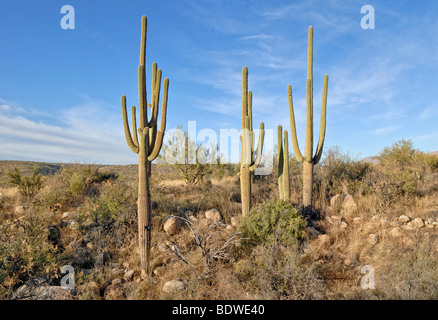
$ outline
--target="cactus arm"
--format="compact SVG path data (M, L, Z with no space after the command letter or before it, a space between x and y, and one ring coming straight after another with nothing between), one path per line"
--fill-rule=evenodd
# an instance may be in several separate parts
M312 161L313 155L313 107L311 91L312 89L312 81L311 79L307 79L307 86L306 90L307 102L307 108L306 131L305 154L305 161L310 162Z
M132 127L132 138L134 145L138 147L139 143L138 140L137 129L136 112L136 107L134 106L133 105L131 109Z
M134 143L131 134L127 115L126 102L126 96L122 95L121 99L122 111L124 130L126 141L130 149L135 153L139 153L139 148Z
M280 201L284 199L284 195L283 180L284 179L283 175L284 165L284 161L282 140L282 127L280 124L277 128L277 148L278 164L277 168L279 192Z
M147 112L146 107L147 103L146 92L146 81L145 66L143 65L139 65L138 70L138 76L139 104L139 113L140 117L139 122L139 128L143 129L143 128L147 127Z
M327 102L328 80L328 75L325 75L324 80L323 90L322 101L321 117L320 126L320 134L317 149L313 161L314 164L318 164L320 160L322 155L326 129L326 114Z
M264 133L265 135L264 128L264 122L261 122L259 132L259 137L258 144L256 152L257 155L255 160L253 164L249 167L250 172L252 172L258 167L261 162L263 149L264 139Z
M313 28L311 25L308 30L308 60L307 79L313 80Z
M301 153L298 142L296 129L294 113L293 104L292 92L292 88L289 84L287 88L288 94L289 112L290 118L290 122L292 141L294 153L298 161L302 163L304 160L304 158Z
M283 189L284 196L284 200L290 201L289 200L290 196L290 192L289 171L289 157L288 138L288 134L287 130L284 130L284 144L283 155L284 153L283 160L283 165L284 163L283 172L283 181L284 191Z
M242 129L246 128L245 127L245 119L247 115L248 117L248 70L246 66L242 68Z
M165 129L166 128L166 124L167 108L168 97L169 79L165 77L164 81L163 94L162 109L160 127L159 131L157 133L152 150L149 156L148 155L148 160L151 161L155 160L159 153L162 147Z

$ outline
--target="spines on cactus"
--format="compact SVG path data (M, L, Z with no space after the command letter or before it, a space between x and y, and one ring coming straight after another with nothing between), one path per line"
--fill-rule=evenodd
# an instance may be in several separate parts
M157 69L157 64L153 62L152 69L152 86L151 103L147 103L146 76L145 63L146 53L147 17L143 15L142 20L141 42L140 57L140 63L138 68L139 112L138 124L137 125L136 110L135 106L131 107L132 130L131 134L127 113L127 108L126 97L123 95L121 99L123 122L125 137L128 145L131 150L139 155L139 162L138 169L139 175L138 198L138 224L141 272L143 277L150 272L149 268L151 241L151 199L148 179L151 173L151 162L156 159L161 149L166 125L167 106L169 82L168 78L164 78L163 89L163 94L160 126L158 129L158 116L162 73L161 69ZM151 108L149 120L147 107Z
M241 143L241 163L240 170L241 192L242 213L244 216L248 214L251 208L251 175L260 164L262 156L264 137L264 123L261 122L260 127L258 145L256 151L254 148L254 137L252 113L252 92L248 90L248 71L247 67L243 67L242 72L242 120Z
M326 128L326 115L327 99L328 75L325 75L324 79L322 99L322 103L319 140L315 156L313 153L313 27L310 25L308 33L308 65L307 72L306 95L307 112L306 133L304 156L302 154L299 147L296 130L292 94L292 89L291 85L287 85L291 132L293 148L295 156L298 161L303 163L303 204L305 208L312 208L313 169L313 166L317 164L321 158L322 154Z

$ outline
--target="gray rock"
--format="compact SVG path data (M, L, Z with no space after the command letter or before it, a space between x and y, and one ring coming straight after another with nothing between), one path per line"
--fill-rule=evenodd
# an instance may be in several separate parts
M15 213L18 214L23 214L25 211L25 207L23 206L16 206L14 210Z
M373 246L377 244L379 241L379 236L376 234L369 234L367 240L368 243Z
M126 281L130 281L133 277L135 271L136 270L132 269L130 270L129 270L125 273L123 277Z
M208 219L214 222L218 222L222 220L223 218L221 214L217 209L213 208L206 211L205 214L206 219Z
M422 228L426 225L425 224L422 218L417 218L412 221L412 225L416 228Z
M181 227L181 220L175 217L169 217L166 221L163 226L165 233L171 236L176 234L180 231Z
M165 283L162 289L163 292L166 293L180 293L184 291L188 285L188 283L186 280L182 279L174 279L176 280L172 280Z
M407 223L411 221L411 218L405 215L401 215L399 218L399 221L406 224Z

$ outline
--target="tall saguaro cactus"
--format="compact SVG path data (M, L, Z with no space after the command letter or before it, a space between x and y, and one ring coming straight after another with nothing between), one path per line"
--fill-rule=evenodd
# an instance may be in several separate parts
M264 122L260 123L259 138L258 145L256 150L254 150L254 136L252 116L252 92L248 90L248 71L247 67L243 67L242 74L242 112L241 155L240 177L241 187L241 194L242 212L243 216L248 215L251 208L251 176L254 171L259 165L261 161L264 138Z
M307 109L306 132L305 149L304 156L301 154L297 138L292 97L292 89L291 85L288 85L288 98L291 130L293 147L294 153L297 160L303 163L303 204L305 208L312 208L313 169L314 165L318 163L322 155L324 141L325 137L326 123L327 90L328 86L328 75L325 75L324 80L322 99L322 103L319 140L315 155L313 155L313 28L311 25L308 32L308 59L307 80L306 93Z
M138 173L139 177L138 194L138 221L139 243L141 266L141 273L144 278L150 272L149 268L151 241L151 198L148 179L151 173L151 163L158 155L161 149L166 125L166 118L169 82L168 78L164 78L161 120L159 130L157 124L160 95L160 90L162 73L161 69L157 69L157 64L153 62L152 71L152 88L151 103L147 103L146 76L145 66L146 48L147 18L143 15L142 22L140 60L138 71L139 111L139 118L138 129L136 119L136 108L132 105L132 136L130 129L127 115L126 100L126 96L122 94L121 101L124 130L127 143L130 149L139 156ZM150 118L148 121L148 107L150 110Z
M289 160L288 137L288 132L284 129L284 143L282 136L283 135L282 131L282 127L280 124L277 129L277 135L278 159L278 174L279 196L280 200L284 200L289 201L290 197L289 167Z

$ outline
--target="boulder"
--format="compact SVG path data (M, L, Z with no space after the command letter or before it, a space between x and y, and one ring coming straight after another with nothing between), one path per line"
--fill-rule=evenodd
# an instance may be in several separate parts
M130 281L133 277L135 271L133 270L135 269L130 269L132 270L128 270L127 273L126 271L123 277L126 281Z
M417 218L412 221L412 225L416 228L422 228L426 225L425 224L422 218Z
M163 292L166 293L179 293L184 291L188 285L188 283L186 280L182 279L174 279L176 280L172 280L165 283L162 289Z
M25 211L25 207L23 206L16 206L14 210L15 213L18 214L23 214Z
M355 202L353 197L349 194L337 194L330 199L330 205L333 209L334 210L341 210L342 214L347 216L351 216L357 209L357 205Z
M221 214L217 209L213 208L206 211L205 214L206 219L208 219L214 222L218 222L222 220L223 218Z
M238 226L240 222L240 218L237 216L235 216L231 218L231 222L230 220L232 226L234 227L238 227Z
M181 220L175 217L169 217L164 224L163 228L166 233L167 234L171 236L176 234L180 231L181 227Z
M371 234L368 235L367 241L370 245L374 246L375 245L379 242L379 236L376 234L371 233Z
M406 224L407 223L411 221L411 218L405 215L401 215L399 218L399 221Z

